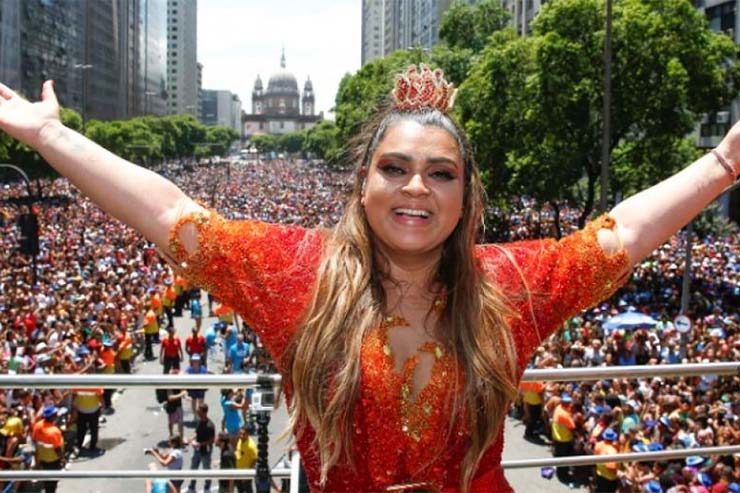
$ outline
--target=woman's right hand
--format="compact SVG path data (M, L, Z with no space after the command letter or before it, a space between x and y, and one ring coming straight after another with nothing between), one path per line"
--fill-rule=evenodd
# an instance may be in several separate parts
M60 108L53 89L53 81L49 80L42 85L41 101L34 103L28 101L0 82L0 128L14 138L33 147L37 146L40 142L41 131L51 123L60 123Z

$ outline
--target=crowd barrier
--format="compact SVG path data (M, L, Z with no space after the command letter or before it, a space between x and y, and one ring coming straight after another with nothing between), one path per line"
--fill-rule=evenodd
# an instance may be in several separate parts
M60 375L0 375L0 388L93 388L100 387L133 388L147 387L152 388L219 388L258 385L262 386L279 385L281 381L280 375L84 375L64 374ZM526 370L522 378L527 381L589 381L619 378L644 378L711 375L720 376L740 376L740 362L640 366L630 366ZM103 478L120 479L167 478L210 478L239 479L255 477L255 469L229 470L212 469L172 471L166 470L68 470L54 471L26 470L22 471L0 470L0 480L34 480ZM656 461L694 456L712 456L740 454L740 445L733 445L650 452L637 452L603 456L590 455L555 458L529 459L502 461L502 468L509 469L543 467L592 465L608 462L631 462ZM274 478L295 476L297 467L285 468L274 468L271 473ZM293 465L298 463L296 454Z

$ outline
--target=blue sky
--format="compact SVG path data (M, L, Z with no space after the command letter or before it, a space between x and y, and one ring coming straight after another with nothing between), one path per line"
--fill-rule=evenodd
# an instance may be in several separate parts
M287 67L296 77L301 91L307 76L311 76L317 100L316 109L326 114L333 105L339 82L344 74L359 69L361 54L361 0L198 0L198 59L203 65L203 88L229 90L238 94L246 112L251 112L251 94L255 78L259 74L266 86L268 77L279 68L281 49L285 47Z

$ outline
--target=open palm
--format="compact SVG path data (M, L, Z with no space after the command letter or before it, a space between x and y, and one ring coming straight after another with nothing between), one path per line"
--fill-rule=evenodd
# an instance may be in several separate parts
M50 122L59 121L59 105L53 89L53 81L47 81L43 84L41 101L34 103L27 101L5 85L0 83L0 129L21 142L34 146L38 143L39 133L42 128Z

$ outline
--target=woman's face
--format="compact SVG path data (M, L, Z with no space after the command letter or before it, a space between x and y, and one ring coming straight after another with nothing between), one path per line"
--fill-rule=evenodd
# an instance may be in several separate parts
M464 182L463 165L456 139L444 129L434 126L423 126L413 121L404 120L389 127L372 157L362 196L362 201L370 227L385 254L419 254L438 253L455 228L462 214Z

